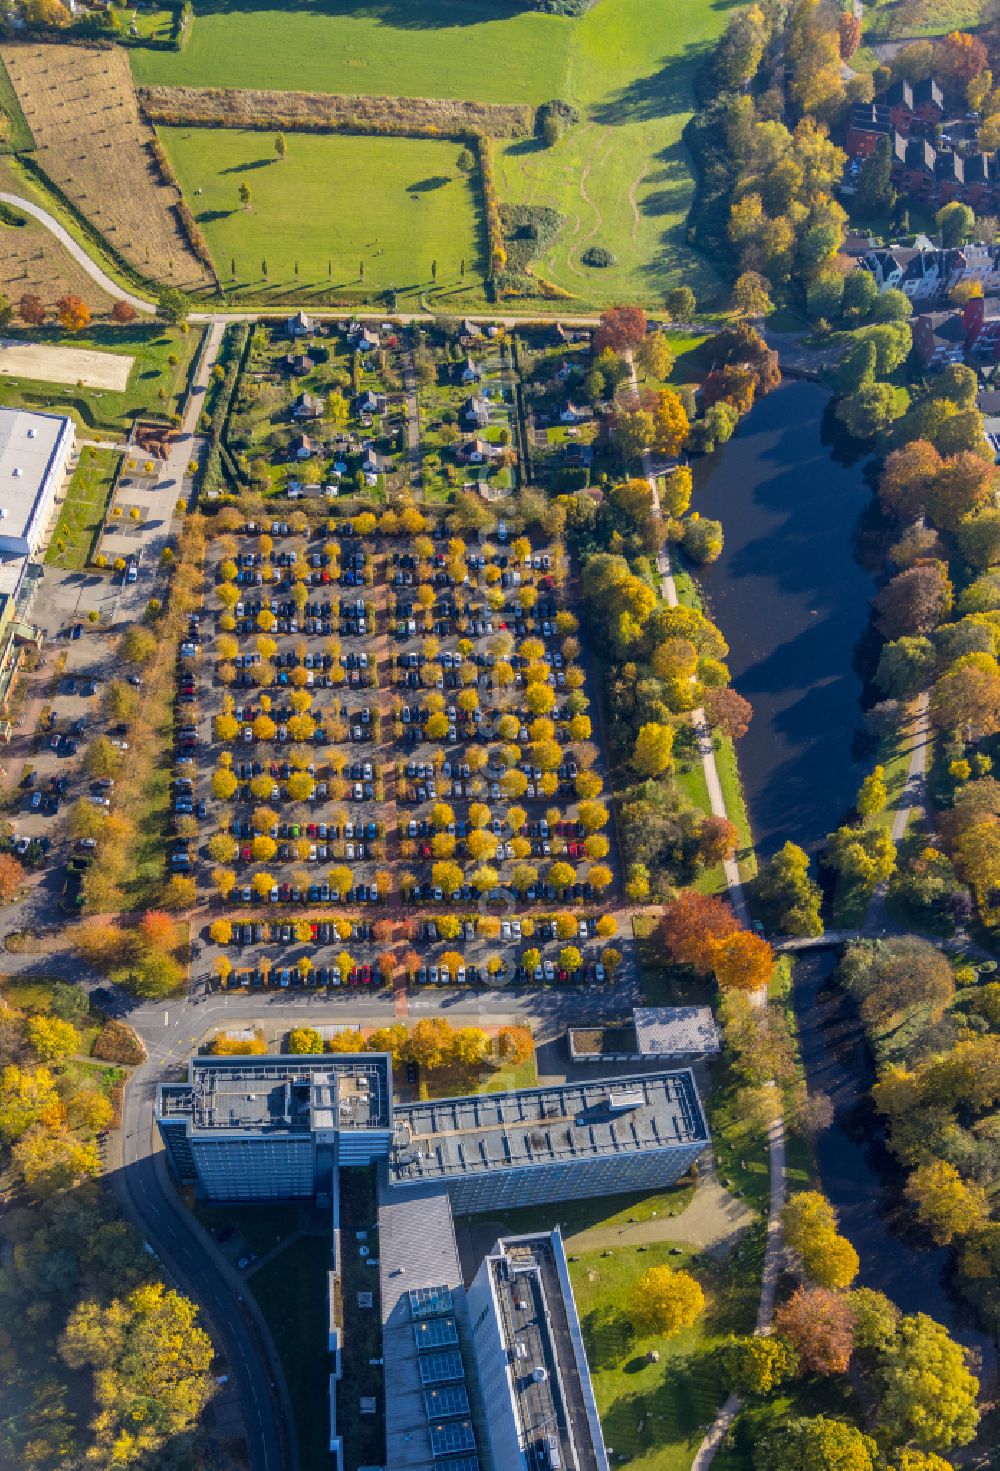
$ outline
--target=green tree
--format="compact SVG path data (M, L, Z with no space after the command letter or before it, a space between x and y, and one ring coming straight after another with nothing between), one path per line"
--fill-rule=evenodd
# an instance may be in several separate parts
M279 161L284 160L287 153L287 142L284 134L280 132L276 134L274 141L274 151Z
M840 401L835 412L850 436L860 440L871 439L889 427L905 410L905 393L901 395L887 383L871 383L863 386Z
M967 1367L964 1349L951 1338L943 1326L923 1313L901 1318L894 1341L880 1356L881 1398L879 1412L880 1428L896 1442L911 1442L921 1449L936 1451L967 1443L974 1437L980 1418L976 1402L980 1383Z
M690 287L683 286L670 290L667 294L665 300L666 309L672 321L682 323L691 323L696 310L696 297Z
M940 208L935 216L935 222L941 234L943 247L947 249L955 248L970 239L975 229L975 215L973 210L967 205L954 201Z
M724 1361L727 1381L740 1395L767 1395L795 1372L799 1359L792 1346L780 1337L753 1335L741 1337L731 1335L723 1347Z
M875 678L880 689L886 696L896 699L909 699L927 686L932 676L935 662L934 649L929 639L922 636L904 636L884 645L881 652Z
M252 207L252 191L250 185L245 180L240 183L239 190L239 197L242 208L248 212Z
M157 302L157 316L162 320L177 326L186 321L189 310L189 302L185 294L176 288L166 287L160 291Z
M891 212L895 202L895 191L892 185L891 171L892 157L889 137L881 137L878 142L874 153L863 162L858 179L854 206L865 219Z
M768 1438L764 1450L768 1471L872 1471L878 1462L876 1441L846 1422L824 1416L793 1418L777 1428Z
M824 932L820 913L821 891L809 874L809 860L804 850L791 842L787 842L765 865L758 880L758 898L773 928L781 933L793 936L818 936Z

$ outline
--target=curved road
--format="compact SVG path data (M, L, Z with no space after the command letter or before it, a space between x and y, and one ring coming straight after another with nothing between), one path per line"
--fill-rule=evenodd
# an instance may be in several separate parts
M253 1471L295 1471L297 1460L294 1433L283 1383L279 1386L280 1366L267 1364L274 1347L261 1333L263 1325L250 1293L244 1298L234 1272L201 1231L190 1214L177 1200L167 1179L165 1157L154 1145L155 1090L168 1063L151 1041L152 1018L129 1018L145 1036L151 1059L133 1072L126 1087L121 1134L122 1164L110 1181L123 1207L179 1286L202 1306L238 1390ZM182 1018L184 1007L176 1008Z
M133 306L137 312L150 316L155 314L156 308L154 304L126 291L111 279L92 259L84 249L54 217L40 206L20 196L0 191L0 202L20 210L29 215L49 230L87 275L104 291L113 298L123 300Z

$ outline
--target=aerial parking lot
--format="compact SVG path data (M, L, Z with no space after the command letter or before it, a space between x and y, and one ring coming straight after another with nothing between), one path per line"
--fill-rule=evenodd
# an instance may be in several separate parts
M192 618L178 661L172 872L192 875L217 913L206 928L213 973L223 984L284 986L599 983L613 975L615 865L604 793L604 761L593 734L575 614L568 605L564 549L515 535L501 522L494 537L465 541L413 506L396 511L269 518L215 538L206 569L206 607Z

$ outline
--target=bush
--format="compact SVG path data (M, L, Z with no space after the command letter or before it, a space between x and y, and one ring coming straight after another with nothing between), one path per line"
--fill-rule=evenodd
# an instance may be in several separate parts
M584 251L580 258L583 264L590 267L600 269L608 268L614 265L617 259L615 253L608 248L601 246L591 246Z
M141 1040L132 1028L125 1023L115 1019L109 1019L95 1040L92 1050L92 1055L100 1060L132 1066L137 1066L146 1060L147 1055L146 1050Z

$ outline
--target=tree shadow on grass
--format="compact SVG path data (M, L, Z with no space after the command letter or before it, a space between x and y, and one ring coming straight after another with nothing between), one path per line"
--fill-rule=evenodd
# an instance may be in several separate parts
M694 1353L667 1359L661 1379L646 1392L622 1396L603 1412L601 1417L606 1440L619 1454L631 1459L656 1446L690 1443L701 1434L703 1427L710 1422L726 1392L716 1356L710 1353Z
M665 59L659 70L643 77L636 78L605 100L596 104L591 110L591 119L604 126L617 126L692 112L695 105L691 82L695 65L700 62L708 49L705 45L688 44L679 52Z
M530 0L452 0L442 5L439 0L311 0L299 0L287 8L319 16L376 20L386 27L409 30L429 30L457 28L504 20L525 11L533 11L538 7ZM200 17L212 14L271 12L275 10L274 0L200 0L198 11Z
M610 1367L621 1362L635 1345L635 1333L630 1320L614 1307L605 1305L594 1309L584 1316L582 1323L589 1362L596 1367Z
M219 170L219 176L245 173L245 172L271 166L278 162L277 157L263 157L255 160L234 165Z
M235 209L226 210L218 209L201 211L195 217L198 223L203 224L212 223L220 220L227 219L236 212Z
M406 186L408 193L426 193L438 190L452 182L451 177L438 175L428 177Z

